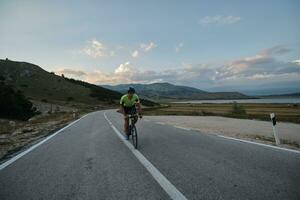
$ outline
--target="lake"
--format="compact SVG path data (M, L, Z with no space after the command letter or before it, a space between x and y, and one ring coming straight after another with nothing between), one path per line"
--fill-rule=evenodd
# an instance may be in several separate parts
M193 100L189 101L175 102L173 103L231 103L235 101L235 102L240 103L288 103L293 104L300 103L300 98L266 98L264 99L246 99L228 100Z

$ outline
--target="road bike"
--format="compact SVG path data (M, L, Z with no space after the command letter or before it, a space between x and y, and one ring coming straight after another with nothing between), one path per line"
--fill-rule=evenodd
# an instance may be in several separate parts
M128 114L129 122L129 137L130 135L132 139L132 143L135 149L137 149L138 145L138 139L137 130L135 125L138 119L138 115L135 113L131 113L133 114Z

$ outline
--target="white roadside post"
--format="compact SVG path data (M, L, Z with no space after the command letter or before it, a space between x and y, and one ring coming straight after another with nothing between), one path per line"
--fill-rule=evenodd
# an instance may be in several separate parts
M280 140L277 134L276 127L275 128L276 124L276 120L275 113L271 113L270 116L270 117L272 121L272 126L275 140L276 144L276 145L280 145Z

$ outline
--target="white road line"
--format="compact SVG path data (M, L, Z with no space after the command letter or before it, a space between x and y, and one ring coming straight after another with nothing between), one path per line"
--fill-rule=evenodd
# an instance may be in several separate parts
M138 150L134 149L134 148L130 142L124 139L124 137L119 131L106 116L106 112L104 112L104 116L114 131L119 137L121 140L130 150L136 157L140 162L148 171L154 178L165 191L171 198L171 199L178 200L187 200L187 199L163 174L161 174L157 168L141 154Z
M192 129L180 126L174 125L175 128L177 128L189 131Z
M36 148L52 138L53 137L67 128L71 126L88 115L89 114L87 114L73 122L69 124L68 125L47 137L43 140L36 144L32 146L26 150L18 154L7 161L1 164L0 167L0 171L6 167L13 163L17 160L30 152Z
M216 135L219 137L223 138L237 141L247 143L258 145L271 148L276 149L287 151L295 153L300 153L300 151L291 149L288 149L280 147L270 145L259 143L254 142L246 140L239 139L231 137L224 136L220 135Z

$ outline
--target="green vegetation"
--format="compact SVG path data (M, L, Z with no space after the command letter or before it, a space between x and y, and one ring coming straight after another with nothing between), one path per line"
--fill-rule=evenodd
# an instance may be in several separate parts
M235 101L232 105L232 114L237 115L246 115L246 111L243 106L239 104L236 102Z
M36 65L24 62L18 62L7 60L0 60L0 76L5 77L6 84L11 86L16 91L20 90L27 98L44 102L54 102L60 104L72 103L85 104L91 106L101 105L114 106L118 105L119 100L122 94L118 92L82 81L57 75L48 72ZM143 99L141 104L148 106L158 105L150 100Z
M33 106L31 102L25 98L21 91L15 91L9 86L5 84L4 79L2 76L0 79L0 97L1 95L0 102L0 118L16 119L21 120L26 120L36 114L36 110Z
M145 115L178 115L201 116L219 116L236 118L251 119L270 121L270 113L276 113L277 119L279 121L287 122L300 123L300 108L299 104L254 104L249 103L235 104L230 103L218 104L213 104L179 103L170 103L163 106L152 108L145 108L144 111Z
M69 97L73 97L72 102L84 103L89 105L108 104L115 104L115 101L118 101L121 95L119 92L113 91L91 84L55 75L54 73L50 73L44 70L36 65L24 62L18 62L7 60L0 60L0 76L6 77L5 83L9 85L16 91L21 90L26 97L32 99L40 100L45 99L49 102L67 102Z

